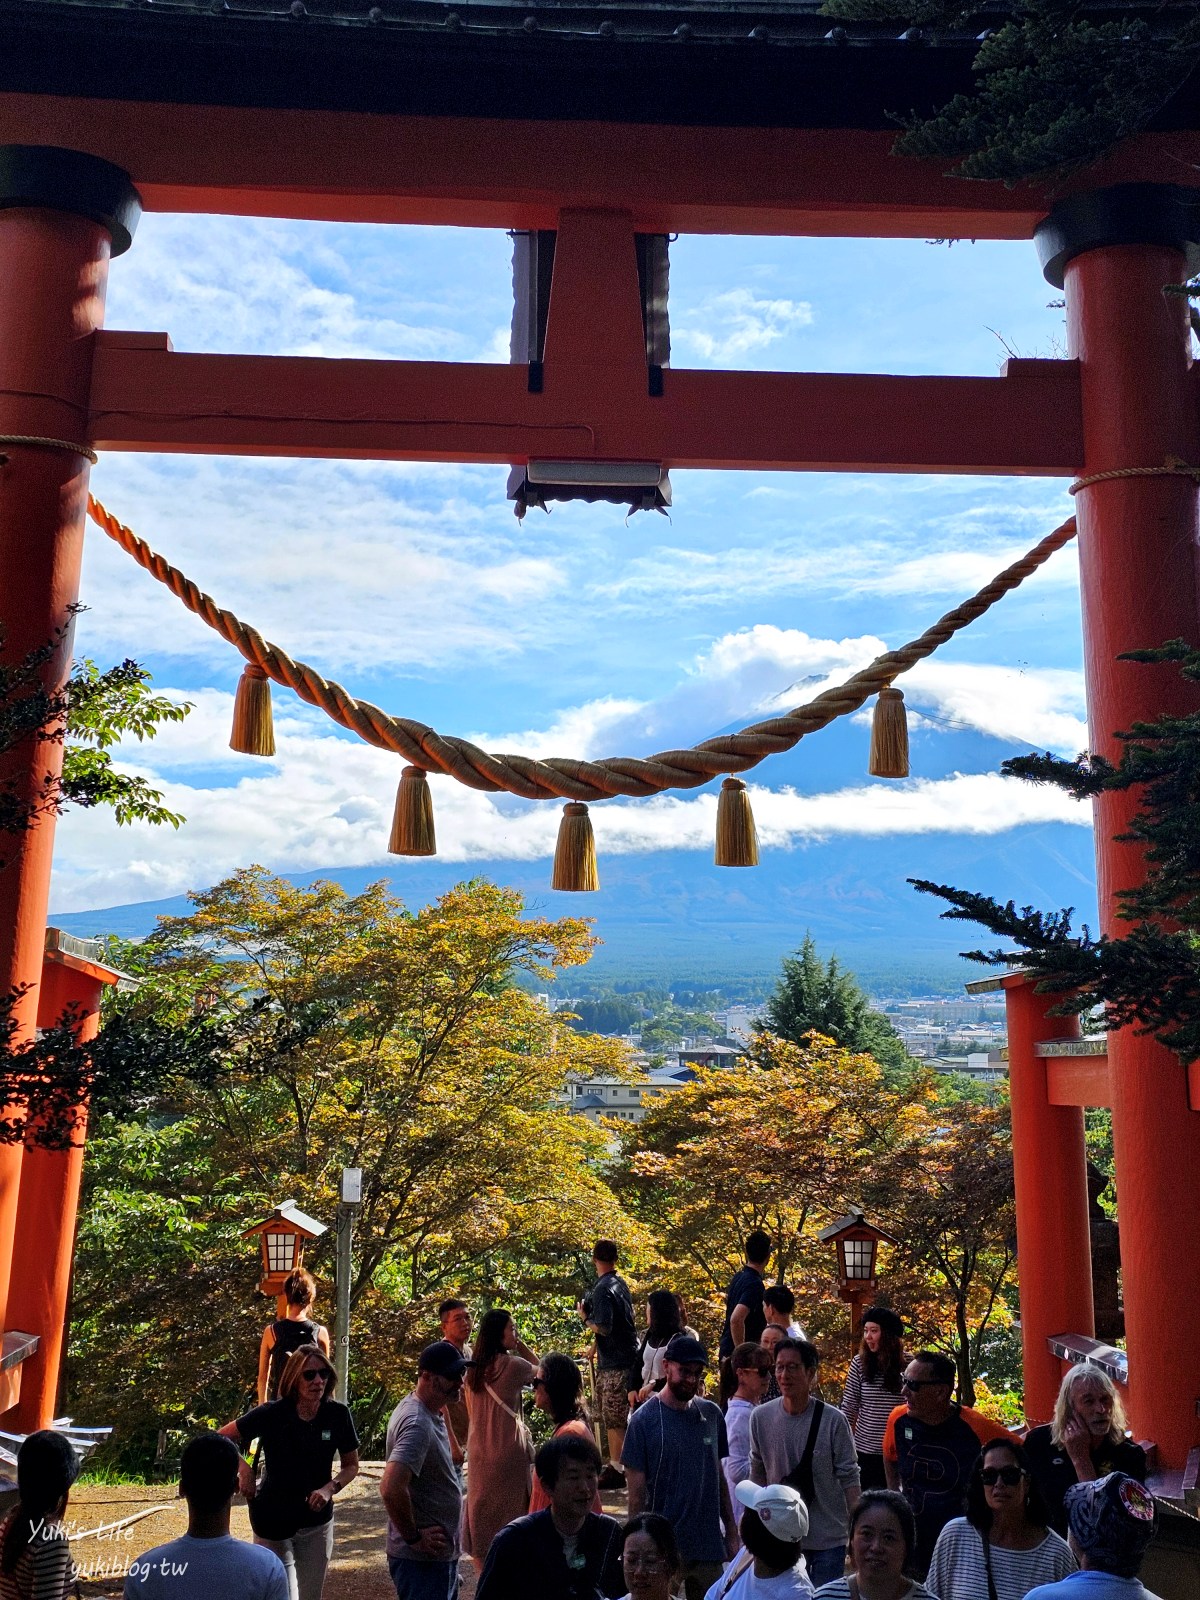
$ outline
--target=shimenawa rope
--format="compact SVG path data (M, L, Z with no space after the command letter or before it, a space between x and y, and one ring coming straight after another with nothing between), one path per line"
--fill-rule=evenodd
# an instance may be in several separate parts
M1075 536L1076 522L1071 517L971 597L900 649L883 653L867 667L795 709L732 734L705 740L690 749L661 752L648 758L618 757L594 762L571 758L534 759L518 755L489 753L466 740L444 736L420 722L392 716L292 658L214 600L89 495L88 510L96 524L191 610L237 649L246 661L369 743L399 755L416 767L449 775L470 788L491 792L504 791L531 799L602 800L616 795L643 796L668 790L697 788L720 775L744 772L770 756L792 749L803 737L852 712L987 611Z

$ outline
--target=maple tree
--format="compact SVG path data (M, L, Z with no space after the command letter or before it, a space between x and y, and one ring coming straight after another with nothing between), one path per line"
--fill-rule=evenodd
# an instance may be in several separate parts
M713 1339L721 1326L724 1288L741 1262L744 1237L761 1227L774 1241L768 1278L785 1280L794 1291L805 1330L828 1352L822 1369L831 1384L843 1370L849 1349L847 1308L837 1297L833 1248L817 1240L818 1231L859 1203L899 1244L880 1248L880 1286L904 1315L913 1342L944 1347L956 1357L964 1399L973 1393L973 1376L985 1334L1009 1316L1004 1296L1012 1275L1011 1163L1004 1108L973 1101L945 1105L933 1073L889 1073L868 1053L850 1051L815 1033L798 1043L761 1032L740 1068L697 1071L695 1082L656 1100L641 1125L625 1131L622 1159L612 1178L617 1194L658 1239L672 1286L684 1290L694 1325Z
M197 1008L232 1039L223 1070L201 1086L182 1079L132 1121L104 1118L90 1142L77 1271L73 1405L112 1416L113 1361L88 1358L110 1347L114 1327L139 1347L138 1382L117 1406L127 1435L230 1416L253 1378L257 1336L271 1309L254 1291L256 1263L239 1230L288 1196L321 1220L332 1221L342 1166L361 1167L363 1180L354 1251L352 1385L361 1425L369 1432L395 1401L399 1349L424 1342L438 1298L466 1289L513 1304L545 1299L572 1310L594 1236L610 1232L634 1243L642 1236L599 1175L607 1136L558 1102L569 1071L630 1071L622 1046L567 1028L514 981L523 973L539 978L586 960L595 941L584 921L526 918L519 894L484 882L462 884L419 912L410 912L379 883L353 896L327 881L300 888L255 866L194 897L191 916L162 920L154 936L122 957L149 981L116 1008L170 1019ZM306 1257L321 1277L331 1278L332 1232Z

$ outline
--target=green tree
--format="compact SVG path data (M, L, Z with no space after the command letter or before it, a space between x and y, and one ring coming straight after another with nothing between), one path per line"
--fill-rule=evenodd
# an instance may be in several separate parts
M771 1032L798 1045L812 1031L830 1038L849 1051L867 1051L882 1064L894 1069L911 1066L911 1059L889 1021L871 1007L870 1002L852 973L842 969L835 955L822 963L811 935L806 933L802 947L794 956L783 958L781 977L765 1009L765 1021Z
M881 1286L889 1303L902 1307L914 1341L945 1349L955 1357L964 1399L973 1396L974 1375L990 1336L1011 1321L1006 1295L1012 1288L1013 1244L1011 1149L1006 1107L963 1103L946 1107L938 1099L939 1079L924 1069L890 1077L874 1058L809 1032L799 1045L764 1032L755 1037L751 1056L738 1068L698 1072L695 1082L656 1100L641 1125L624 1130L621 1154L611 1180L621 1200L653 1233L670 1268L666 1282L686 1295L692 1323L712 1338L720 1331L724 1287L741 1260L745 1233L760 1227L773 1239L771 1273L794 1289L803 1325L828 1354L826 1379L835 1381L847 1343L847 1307L836 1295L833 1249L816 1235L857 1203L899 1243L881 1247Z
M895 109L906 130L896 145L897 154L953 162L959 176L1013 183L1033 177L1049 177L1096 162L1119 142L1145 130L1186 81L1200 60L1200 17L1195 6L1163 6L1151 17L1134 9L1100 18L1069 0L1026 0L998 15L981 40L973 62L974 89L956 95L931 116L914 116L898 97ZM925 27L976 28L979 11L956 0L826 0L825 13L842 19Z
M11 777L0 780L0 837L24 831L40 814L63 811L71 804L86 808L104 805L112 809L120 825L138 820L177 827L183 819L164 805L162 795L141 777L114 768L111 750L123 737L152 738L163 724L183 722L192 706L150 693L150 674L130 659L102 672L89 658L77 663L65 687L52 692L43 682L46 668L62 649L62 634L13 662L3 659L4 631L0 626L0 758L23 750L32 756L39 744L63 744L62 775L31 800L19 792Z
M1010 1319L1004 1292L1011 1287L1016 1248L1010 1116L1005 1100L986 1105L963 1100L931 1106L923 1126L908 1133L886 1170L871 1171L864 1193L889 1217L889 1228L903 1239L902 1257L909 1269L918 1268L915 1292L928 1303L930 1297L942 1307L934 1342L943 1345L957 1363L959 1400L971 1406L975 1403L974 1377L990 1337Z
M528 1306L543 1298L571 1308L581 1289L581 1268L597 1230L640 1244L644 1233L625 1216L600 1173L607 1149L605 1131L567 1112L562 1096L568 1074L631 1070L621 1046L567 1029L514 981L582 964L595 942L583 921L526 918L519 894L482 882L461 885L414 914L376 883L354 897L327 881L300 888L253 867L196 896L190 917L167 919L127 960L149 981L116 1003L117 1013L150 1014L169 1027L195 1011L230 1039L224 1069L202 1085L181 1077L128 1121L107 1117L93 1141L80 1234L73 1404L118 1420L126 1439L144 1442L159 1429L229 1417L253 1376L262 1308L253 1295L254 1259L238 1236L241 1228L289 1194L317 1218L332 1217L343 1165L364 1171L352 1283L353 1391L367 1433L385 1416L403 1380L397 1356L430 1332L430 1308L444 1293L463 1290ZM156 1386L139 1384L113 1404L114 1352L133 1339ZM333 1242L325 1238L311 1256L317 1272L328 1272Z
M1200 712L1180 716L1166 715L1117 735L1124 745L1118 764L1088 753L1068 762L1048 754L1016 758L1002 764L1003 773L1058 787L1080 800L1108 792L1136 791L1141 808L1117 843L1141 853L1147 870L1142 886L1118 893L1118 916L1126 926L1121 937L1093 936L1085 924L1077 935L1072 926L1073 907L1047 913L927 880L910 880L918 890L949 902L944 918L976 922L1007 942L1006 948L962 952L969 959L992 965L1020 964L1038 975L1040 991L1061 995L1061 1010L1082 1015L1099 1007L1110 1031L1129 1025L1155 1036L1187 1062L1200 1057L1200 828ZM1200 653L1179 640L1155 650L1135 653L1121 658L1145 664L1174 662L1188 682L1200 682Z
M163 724L183 722L192 707L150 693L150 674L130 659L102 673L91 660L79 661L63 690L49 691L44 681L47 668L63 648L62 634L14 662L5 661L0 627L0 763L0 843L25 831L42 815L62 812L70 805L111 807L119 824L139 821L176 826L183 820L141 776L119 771L110 751L125 737L152 738ZM168 1035L157 1024L149 1028L120 1023L93 1045L78 1045L70 1013L36 1037L16 1041L15 1006L23 990L0 996L0 1144L31 1140L54 1148L76 1142L90 1100L98 1111L130 1105L181 1072L191 1071L198 1081L207 1081L217 1068L223 1041L213 1030L193 1017L183 1017ZM63 744L62 776L47 781L32 798L12 775L14 759L35 760L39 745Z

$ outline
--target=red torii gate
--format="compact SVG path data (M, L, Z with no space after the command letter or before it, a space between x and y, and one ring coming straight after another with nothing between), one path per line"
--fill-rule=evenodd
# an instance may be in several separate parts
M495 462L590 458L768 470L909 471L1073 476L1200 459L1200 434L1185 301L1162 291L1186 278L1187 248L1200 237L1200 190L1175 187L1200 166L1196 133L1147 134L1049 199L1037 189L965 184L889 154L893 135L870 128L728 127L365 112L132 100L60 93L0 92L0 433L116 449ZM527 367L173 354L166 333L101 330L109 257L127 247L140 209L558 230L541 391L531 394ZM996 379L665 371L660 395L648 391L633 234L680 232L1038 239L1050 281L1066 286L1070 360L1015 361ZM1180 1334L1176 1309L1200 1288L1200 1231L1185 1210L1200 1167L1200 1101L1189 1098L1188 1072L1160 1045L1125 1032L1110 1039L1109 1071L1121 1205L1131 1419L1173 1467L1200 1441L1200 1344ZM1115 756L1114 730L1196 701L1170 670L1121 665L1119 654L1181 636L1200 645L1195 485L1184 476L1099 481L1077 495L1089 714L1093 749ZM77 590L89 465L83 452L7 443L0 478L0 609L17 655L66 625ZM1025 1221L1035 1320L1092 1332L1082 1128L1047 1121L1039 1134L1054 1160L1043 1172L1043 1208ZM54 824L46 819L20 841L0 879L0 991L25 983L24 1026L35 1026ZM1096 812L1102 926L1119 935L1114 896L1141 872L1135 851L1111 845L1132 812L1129 796L1105 795ZM0 1325L12 1327L13 1232L32 1157L0 1150ZM14 1413L20 1426L43 1425L52 1414L55 1376L46 1362ZM73 1205L42 1208L35 1225L55 1249L73 1230ZM16 776L32 795L55 757L44 748ZM1045 1411L1046 1373L1031 1375L1034 1415Z

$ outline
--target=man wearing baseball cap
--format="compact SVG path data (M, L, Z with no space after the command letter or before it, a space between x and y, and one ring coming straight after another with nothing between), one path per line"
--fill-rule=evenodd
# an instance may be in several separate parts
M1102 1478L1078 1483L1067 1489L1065 1499L1068 1521L1068 1541L1081 1569L1056 1583L1040 1586L1030 1591L1025 1600L1159 1600L1142 1585L1138 1575L1146 1550L1157 1530L1157 1512L1153 1497L1143 1484L1125 1474L1115 1471Z
M737 1483L734 1496L743 1507L739 1530L744 1550L722 1578L710 1588L705 1600L809 1600L813 1592L801 1546L809 1530L809 1515L799 1491L785 1484L760 1486L749 1480Z
M416 1389L393 1411L386 1433L385 1466L379 1490L388 1512L387 1549L388 1566L399 1600L452 1600L458 1590L459 1531L462 1511L462 1493L453 1462L444 1409L461 1396L463 1376L470 1364L453 1343L440 1339L420 1351Z
M633 1413L621 1456L629 1492L629 1516L651 1511L663 1515L672 1525L682 1559L686 1600L702 1600L738 1547L730 1495L720 1461L729 1454L725 1422L717 1405L698 1394L708 1360L706 1349L693 1335L675 1334L664 1351L665 1387Z

